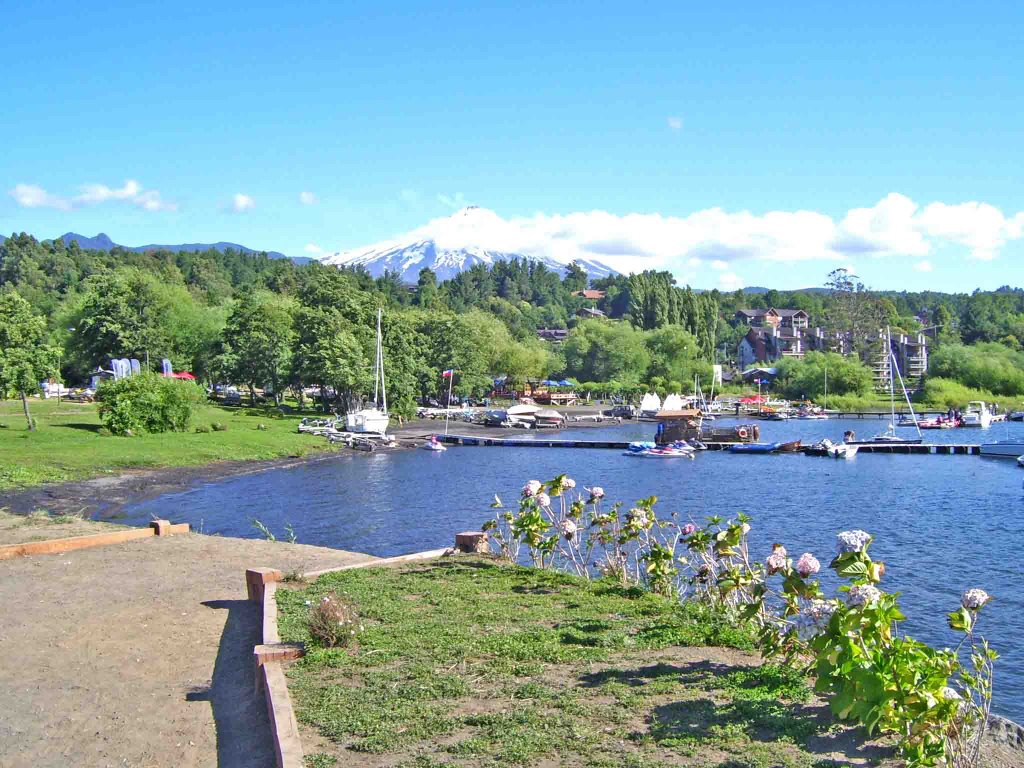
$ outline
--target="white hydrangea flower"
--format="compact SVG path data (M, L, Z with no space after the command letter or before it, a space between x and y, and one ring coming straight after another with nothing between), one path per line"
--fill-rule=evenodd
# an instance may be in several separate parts
M536 494L535 498L538 504L543 507L550 507L551 500L548 494L542 492L537 494Z
M872 538L870 534L862 530L855 530L841 532L837 536L837 549L839 554L862 551Z
M599 486L595 486L589 489L590 494L593 499L600 499L605 496L605 492L603 488Z
M961 605L969 610L978 610L992 599L984 590L975 587L964 592L961 599Z
M793 627L801 641L806 642L827 629L830 620L836 609L836 605L829 601L817 599L812 601L795 617Z
M570 519L564 519L560 525L560 530L563 536L568 540L572 539L575 535L578 529L576 522Z
M872 585L854 585L850 589L846 597L846 602L849 607L871 605L879 600L882 594L880 590Z
M531 480L525 484L522 490L522 495L525 497L530 497L535 496L540 492L542 485L538 480Z
M568 477L563 479L562 484L563 488L570 489L574 489L576 486L576 481L573 479Z

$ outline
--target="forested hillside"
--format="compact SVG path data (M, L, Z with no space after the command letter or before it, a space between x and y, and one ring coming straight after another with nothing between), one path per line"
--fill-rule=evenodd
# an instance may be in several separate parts
M321 385L335 389L343 399L356 400L372 385L375 308L384 307L384 331L390 393L399 409L411 410L414 398L439 391L441 370L457 369L456 391L465 394L487 391L495 375L508 375L514 382L555 376L607 383L621 389L685 389L695 374L709 376L711 362L729 362L746 327L732 321L737 308L801 308L811 315L811 325L885 324L911 333L930 326L937 337L935 374L971 387L1010 396L1024 393L1021 350L1024 337L1024 291L1013 289L971 294L872 293L848 278L823 291L744 293L697 292L678 285L667 271L589 280L581 268L570 267L564 278L540 264L515 261L478 265L441 284L426 268L414 286L404 285L394 273L375 279L363 272L227 251L93 250L16 233L0 244L0 292L18 292L44 321L63 379L73 385L112 356L171 360L177 370L190 370L207 382L228 381L251 388ZM537 329L570 329L563 345L538 340ZM577 315L582 308L599 309L607 318L580 320ZM589 287L604 293L591 301L572 294Z

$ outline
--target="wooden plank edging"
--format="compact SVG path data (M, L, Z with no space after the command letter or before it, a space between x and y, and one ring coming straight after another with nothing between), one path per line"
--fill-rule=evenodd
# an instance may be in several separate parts
M104 533L92 534L75 537L62 538L0 546L0 561L25 556L43 554L55 554L93 547L120 543L150 537L186 533L190 530L188 524L171 524L165 520L155 520L147 528L133 528Z
M262 681L265 693L272 738L275 750L275 757L278 768L303 768L304 758L296 720L281 662L277 661L270 661L261 665L258 671Z

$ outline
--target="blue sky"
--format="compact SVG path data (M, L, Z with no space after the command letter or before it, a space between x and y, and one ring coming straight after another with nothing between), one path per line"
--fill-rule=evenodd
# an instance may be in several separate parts
M696 4L677 3L615 4L269 4L21 4L7 8L0 58L0 229L51 237L72 229L88 235L103 231L122 244L228 240L296 255L361 247L420 227L470 202L492 210L542 250L560 239L621 269L661 266L700 287L814 285L834 266L850 266L873 287L958 290L1024 283L1024 66L1020 54L1024 3L876 3Z

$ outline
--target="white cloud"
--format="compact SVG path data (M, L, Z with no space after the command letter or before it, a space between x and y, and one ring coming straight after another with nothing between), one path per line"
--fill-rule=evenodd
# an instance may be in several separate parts
M315 243L309 243L305 245L304 250L307 253L313 256L323 255L326 251Z
M927 260L921 260L914 265L914 270L918 272L925 273L931 273L933 270L933 266L931 262Z
M300 202L304 205L314 205L318 203L318 199L316 195L312 192L308 191L302 191L299 195Z
M775 264L825 261L855 272L851 264L862 264L865 259L904 259L917 264L937 249L961 248L965 255L981 258L995 256L1006 243L1024 237L1024 212L1008 215L991 205L976 203L953 205L935 202L922 208L907 197L893 193L872 206L852 209L837 217L811 210L755 212L709 208L681 216L635 213L618 215L598 210L565 214L536 214L531 217L505 219L488 209L472 208L432 221L390 243L433 238L443 248L475 248L547 257L563 262L579 259L595 259L625 273L664 268L682 276L705 264L718 272L725 283L736 284L737 264L748 262ZM465 198L447 200L454 207L460 207Z
M252 197L242 193L236 193L232 199L232 209L236 212L243 212L251 209L255 207L255 202Z
M683 118L676 116L669 116L667 120L668 127L672 130L677 132L681 130L683 125Z
M156 190L145 190L137 181L129 179L119 188L112 188L103 184L84 184L79 189L79 194L72 198L53 195L36 185L19 184L10 193L22 207L48 207L60 210L70 210L74 208L101 204L109 201L126 202L147 211L173 211L177 209L177 204L162 199L160 192Z
M39 185L23 184L18 184L9 192L19 206L29 208L54 208L60 210L67 210L71 209L71 203L66 199L49 193Z
M438 201L442 204L454 210L459 210L468 206L469 204L462 192L458 192L453 196L442 193L440 193L436 196Z

